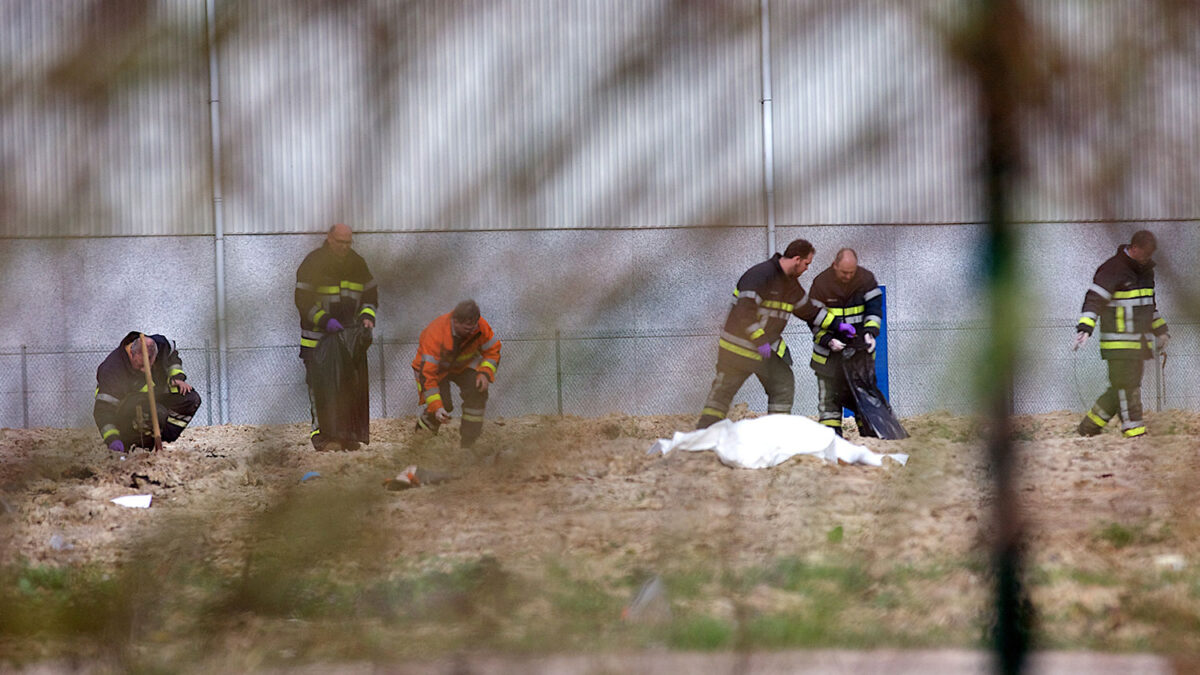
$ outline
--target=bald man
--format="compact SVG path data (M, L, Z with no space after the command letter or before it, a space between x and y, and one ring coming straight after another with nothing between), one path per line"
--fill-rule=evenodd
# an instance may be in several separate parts
M301 323L300 358L305 362L312 417L311 441L316 450L332 449L331 444L339 441L343 449L356 449L357 440L333 438L336 434L322 434L318 412L318 402L325 392L315 391L320 385L314 375L314 359L320 340L350 327L360 325L368 330L374 328L378 298L377 286L363 258L352 249L352 229L345 224L336 224L330 228L322 246L308 254L297 270L294 300Z
M858 409L842 366L842 357L854 350L847 351L848 347L856 346L874 354L875 340L881 329L882 293L872 272L858 265L857 253L848 247L837 252L831 266L816 276L810 290L812 300L827 311L823 322L811 324L814 335L813 353L810 365L818 377L818 398L819 422L834 429L838 436L842 435L842 408L848 408L854 412L862 435L875 435Z

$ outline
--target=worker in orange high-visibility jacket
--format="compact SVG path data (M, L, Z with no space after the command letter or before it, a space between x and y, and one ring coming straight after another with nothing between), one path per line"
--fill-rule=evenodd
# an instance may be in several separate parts
M425 408L417 422L417 429L425 429L436 433L440 426L449 421L453 405L449 386L451 382L458 385L462 399L461 446L471 447L481 434L489 386L494 380L500 357L501 345L489 323L481 318L479 308L473 299L459 303L452 312L437 317L421 332L417 354L412 363L418 388L419 404Z

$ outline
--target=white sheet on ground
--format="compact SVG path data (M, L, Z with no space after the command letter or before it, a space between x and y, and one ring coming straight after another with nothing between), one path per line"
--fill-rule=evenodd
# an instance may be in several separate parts
M904 465L909 457L905 454L881 454L847 441L836 435L832 429L805 417L793 415L774 414L758 418L738 421L723 420L706 429L689 432L676 432L671 439L659 439L650 449L649 454L661 453L665 455L675 449L693 451L714 450L725 465L741 468L765 468L775 466L797 455L815 455L831 462L838 460L851 464L881 466L885 456Z

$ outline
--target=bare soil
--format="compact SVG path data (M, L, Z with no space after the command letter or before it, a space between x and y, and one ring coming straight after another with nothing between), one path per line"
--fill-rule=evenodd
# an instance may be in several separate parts
M461 564L482 560L527 598L521 602L469 600L465 613L406 615L405 634L424 647L384 646L376 656L438 657L486 633L488 646L534 653L637 647L618 635L569 635L552 644L536 643L507 623L534 625L543 615L561 624L561 593L540 599L537 591L554 587L557 570L572 584L594 584L600 602L615 596L625 605L641 581L655 573L667 576L673 615L744 625L751 618L816 612L812 593L751 576L789 559L814 569L854 567L865 580L848 591L835 626L858 626L850 646L869 644L875 631L882 646L977 647L985 644L991 593L987 570L992 492L977 421L935 414L904 420L914 437L903 441L853 439L876 451L909 453L908 466L888 462L881 468L839 465L804 456L768 470L737 470L721 465L710 452L647 456L654 439L691 428L692 417L610 415L597 418L524 417L490 420L476 449L459 449L455 422L436 438L413 431L413 419L375 420L372 443L352 452L314 452L302 425L193 427L162 453L110 453L92 430L0 430L0 564L11 569L93 568L150 575L178 584L179 560L201 560L210 574L263 584L297 566L324 570L329 577L354 582L453 571ZM1193 496L1200 479L1200 414L1171 411L1148 415L1149 436L1128 441L1113 430L1090 440L1074 435L1077 414L1065 412L1017 418L1021 500L1040 647L1092 648L1184 654L1200 652L1200 501ZM299 609L264 612L241 590L237 631L220 624L221 648L248 654L261 639L287 645ZM453 475L446 484L389 492L382 483L410 464ZM257 660L221 661L222 665L244 669L330 654L285 646ZM822 637L781 637L776 646L847 646L836 630ZM391 610L373 614L356 605L354 626L386 632ZM109 500L129 494L153 494L149 510L120 507ZM52 645L24 652L45 659L64 654ZM721 571L744 575L737 584L721 577ZM228 596L228 581L213 582ZM7 644L23 645L20 631Z

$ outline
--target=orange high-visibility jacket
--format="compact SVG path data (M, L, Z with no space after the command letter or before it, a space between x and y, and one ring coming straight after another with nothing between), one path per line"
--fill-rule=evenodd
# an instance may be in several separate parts
M420 334L418 352L412 363L421 403L430 414L444 407L439 383L449 375L457 374L469 369L483 373L493 383L500 356L501 345L487 321L480 317L476 333L461 342L455 352L450 313L446 313L433 320Z

